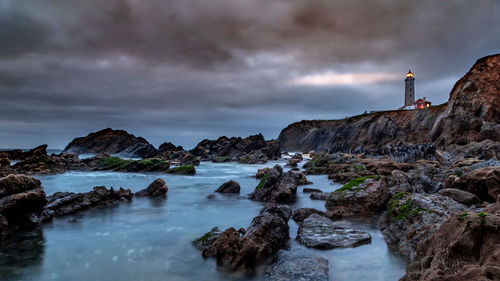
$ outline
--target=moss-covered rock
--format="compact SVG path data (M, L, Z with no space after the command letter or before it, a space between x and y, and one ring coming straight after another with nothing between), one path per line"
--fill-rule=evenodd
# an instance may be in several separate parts
M171 168L167 170L167 173L173 174L190 175L195 175L196 173L195 167L192 165L185 165L183 166L182 166Z

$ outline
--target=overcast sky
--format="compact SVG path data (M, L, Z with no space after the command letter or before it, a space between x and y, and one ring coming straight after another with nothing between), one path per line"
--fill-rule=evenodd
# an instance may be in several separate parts
M0 147L31 147L44 143L53 148L63 148L71 139L108 127L123 129L146 138L156 146L167 140L190 149L202 139L222 136L245 136L262 132L266 138L276 138L281 130L292 122L308 119L337 119L371 110L395 109L404 103L404 75L410 67L415 74L417 97L425 96L435 104L445 103L453 84L482 56L500 52L500 0L445 1L355 0L32 0L0 0Z

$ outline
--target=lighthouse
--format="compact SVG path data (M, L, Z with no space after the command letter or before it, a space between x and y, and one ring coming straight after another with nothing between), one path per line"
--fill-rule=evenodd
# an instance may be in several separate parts
M406 75L405 84L405 100L404 107L406 107L411 106L415 104L415 89L414 80L415 82L414 74L413 74L410 69Z

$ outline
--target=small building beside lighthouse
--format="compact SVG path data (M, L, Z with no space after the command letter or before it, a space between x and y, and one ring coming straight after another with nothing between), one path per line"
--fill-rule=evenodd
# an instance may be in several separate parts
M415 81L414 74L413 74L410 69L407 74L405 76L405 96L404 105L399 109L422 109L427 108L431 106L431 102L426 100L426 98L424 97L415 101Z

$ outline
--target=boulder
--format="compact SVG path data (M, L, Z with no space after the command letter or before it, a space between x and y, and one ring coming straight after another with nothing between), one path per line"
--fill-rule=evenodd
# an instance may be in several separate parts
M300 249L291 249L289 250L280 250L277 255L276 261L272 264L264 268L262 279L260 280L273 281L307 280L312 281L329 281L329 268L327 259L315 255L311 255Z
M184 165L186 166L181 166L168 169L166 172L171 174L190 175L195 175L196 173L196 169L191 165Z
M319 192L321 193L322 191L320 189L310 188L304 188L303 191L303 193L315 193Z
M231 180L227 182L226 182L219 187L215 192L222 193L239 193L240 191L240 186L238 182Z
M477 169L460 177L457 177L450 181L446 183L446 188L452 188L464 190L474 194L484 201L491 202L495 202L496 198L500 193L500 165L495 167L488 167L480 169Z
M353 216L357 215L368 216L379 212L383 210L387 201L389 196L386 183L378 177L366 177L352 180L341 188L335 191L330 193L326 201L325 206L328 211L334 215L339 216Z
M313 214L303 220L299 227L296 240L300 243L308 247L313 248L324 249L341 248L356 247L365 244L371 243L371 237L369 233L363 231L351 229L336 223L324 216Z
M327 215L323 212L319 210L312 208L300 208L295 210L294 210L292 214L292 218L297 224L301 224L303 221L305 219L311 215L313 214L317 214L322 216L326 216Z
M309 197L312 200L321 200L326 201L330 195L330 193L328 192L313 192L315 193L311 193Z
M164 197L167 192L168 192L168 188L166 185L164 180L160 178L159 178L155 180L146 188L135 193L135 196L140 196L159 197Z
M296 192L298 183L302 176L298 173L291 171L284 173L280 165L275 165L266 176L263 177L253 193L249 194L249 199L256 201L275 203L287 203L294 202L296 198Z
M442 189L437 192L440 194L449 197L458 202L469 207L473 205L481 204L481 200L475 195L466 191L465 191L458 189L450 188L446 188L448 189Z

